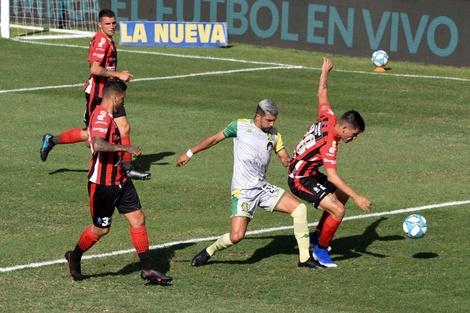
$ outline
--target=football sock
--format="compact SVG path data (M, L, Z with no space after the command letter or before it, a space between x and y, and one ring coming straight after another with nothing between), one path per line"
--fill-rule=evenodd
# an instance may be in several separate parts
M300 262L305 262L309 259L310 255L309 250L310 243L309 238L309 232L307 218L307 208L304 203L300 203L296 208L290 215L293 217L293 225L295 238L296 238L299 250L299 258Z
M150 270L154 268L151 256L150 251L145 251L147 252L139 253L138 254L141 264L141 266L143 270Z
M76 256L79 256L75 254L80 254L80 257L85 252L91 248L100 238L91 231L91 226L89 226L81 235L76 247L73 253L75 257Z
M130 228L130 234L131 240L138 254L143 253L149 251L149 244L147 231L145 226L138 228Z
M218 251L223 250L228 248L233 245L233 244L230 239L230 235L231 234L227 233L218 238L218 240L216 241L206 249L206 250L211 257L216 251Z
M53 145L55 145L59 144L59 136L52 136L49 140L51 141Z
M82 250L77 244L74 249L70 255L70 257L71 261L76 262L80 262L81 260L81 258L85 251Z
M130 136L123 136L122 135L121 140L122 145L128 146L132 144L131 143ZM123 162L126 163L130 163L132 160L132 154L127 152L125 152L123 158Z
M82 129L80 128L73 128L57 136L53 136L53 142L56 144L70 144L83 141L85 140L82 137ZM59 142L54 142L57 141Z
M335 219L330 215L325 221L323 227L319 240L318 246L321 248L326 249L330 244L338 228L341 223L341 220L337 220Z
M326 211L323 211L323 213L316 228L316 231L314 231L318 234L322 233L321 232L326 219L327 219L330 214Z

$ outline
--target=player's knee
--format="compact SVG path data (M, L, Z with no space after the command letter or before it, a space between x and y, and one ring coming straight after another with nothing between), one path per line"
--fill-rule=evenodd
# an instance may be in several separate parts
M294 210L290 215L294 218L294 220L298 219L299 220L307 220L307 208L305 204L304 203L300 203Z
M121 136L127 136L130 134L131 128L126 116L120 116L115 118L116 126L117 124Z
M124 122L119 124L118 125L119 130L123 137L124 136L129 136L131 129L131 127L129 123L125 122L124 124Z
M237 244L238 243L243 239L245 234L244 233L240 233L236 232L238 233L231 233L230 236L230 240L233 244Z
M331 213L334 218L338 220L342 220L345 215L345 207L342 203L338 202L333 208L333 209Z
M92 229L92 233L97 236L100 237L102 237L106 235L110 232L110 227L100 228L102 227L97 227L93 225Z

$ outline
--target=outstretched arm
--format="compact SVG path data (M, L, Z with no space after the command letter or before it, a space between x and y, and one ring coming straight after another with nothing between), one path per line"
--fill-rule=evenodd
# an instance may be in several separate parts
M368 211L371 209L372 203L366 198L358 194L350 187L349 187L339 175L335 169L326 168L326 172L329 182L352 198L357 205L364 211Z
M333 65L330 59L324 57L323 59L322 72L320 76L318 92L317 97L318 95L318 99L319 105L326 103L329 103L328 98L328 75L330 71L333 67Z
M207 138L180 156L176 164L179 167L188 163L192 156L192 155L209 148L215 145L226 138L223 131L221 131Z

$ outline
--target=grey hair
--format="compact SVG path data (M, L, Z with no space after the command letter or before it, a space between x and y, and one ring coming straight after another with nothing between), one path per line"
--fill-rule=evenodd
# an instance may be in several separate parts
M277 106L275 102L269 99L265 99L261 101L258 104L256 111L256 113L261 115L264 116L268 114L276 115L277 116L279 111Z

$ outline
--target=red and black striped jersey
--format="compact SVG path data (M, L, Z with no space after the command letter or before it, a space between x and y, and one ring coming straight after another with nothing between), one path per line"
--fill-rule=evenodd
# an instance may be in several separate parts
M99 152L93 151L93 137L99 137L103 138L108 142L112 144L121 144L121 137L117 126L112 116L104 107L97 105L91 116L88 128L88 138L92 152L92 156L89 169L88 176L89 181L97 184L109 186L118 185L127 179L127 175L122 163L122 159L124 152Z
M306 133L295 149L293 155L293 163L290 167L289 176L292 178L298 178L315 175L321 166L336 169L336 162L337 148L339 143L338 136L334 128L337 123L337 119L328 103L324 103L319 106L318 111L319 117Z
M88 61L90 65L93 62L99 62L101 66L107 70L117 71L117 50L114 41L102 32L99 30L91 40L89 50ZM90 75L83 88L89 95L90 93L92 99L97 97L101 98L103 97L102 93L106 82L109 78L95 75Z

